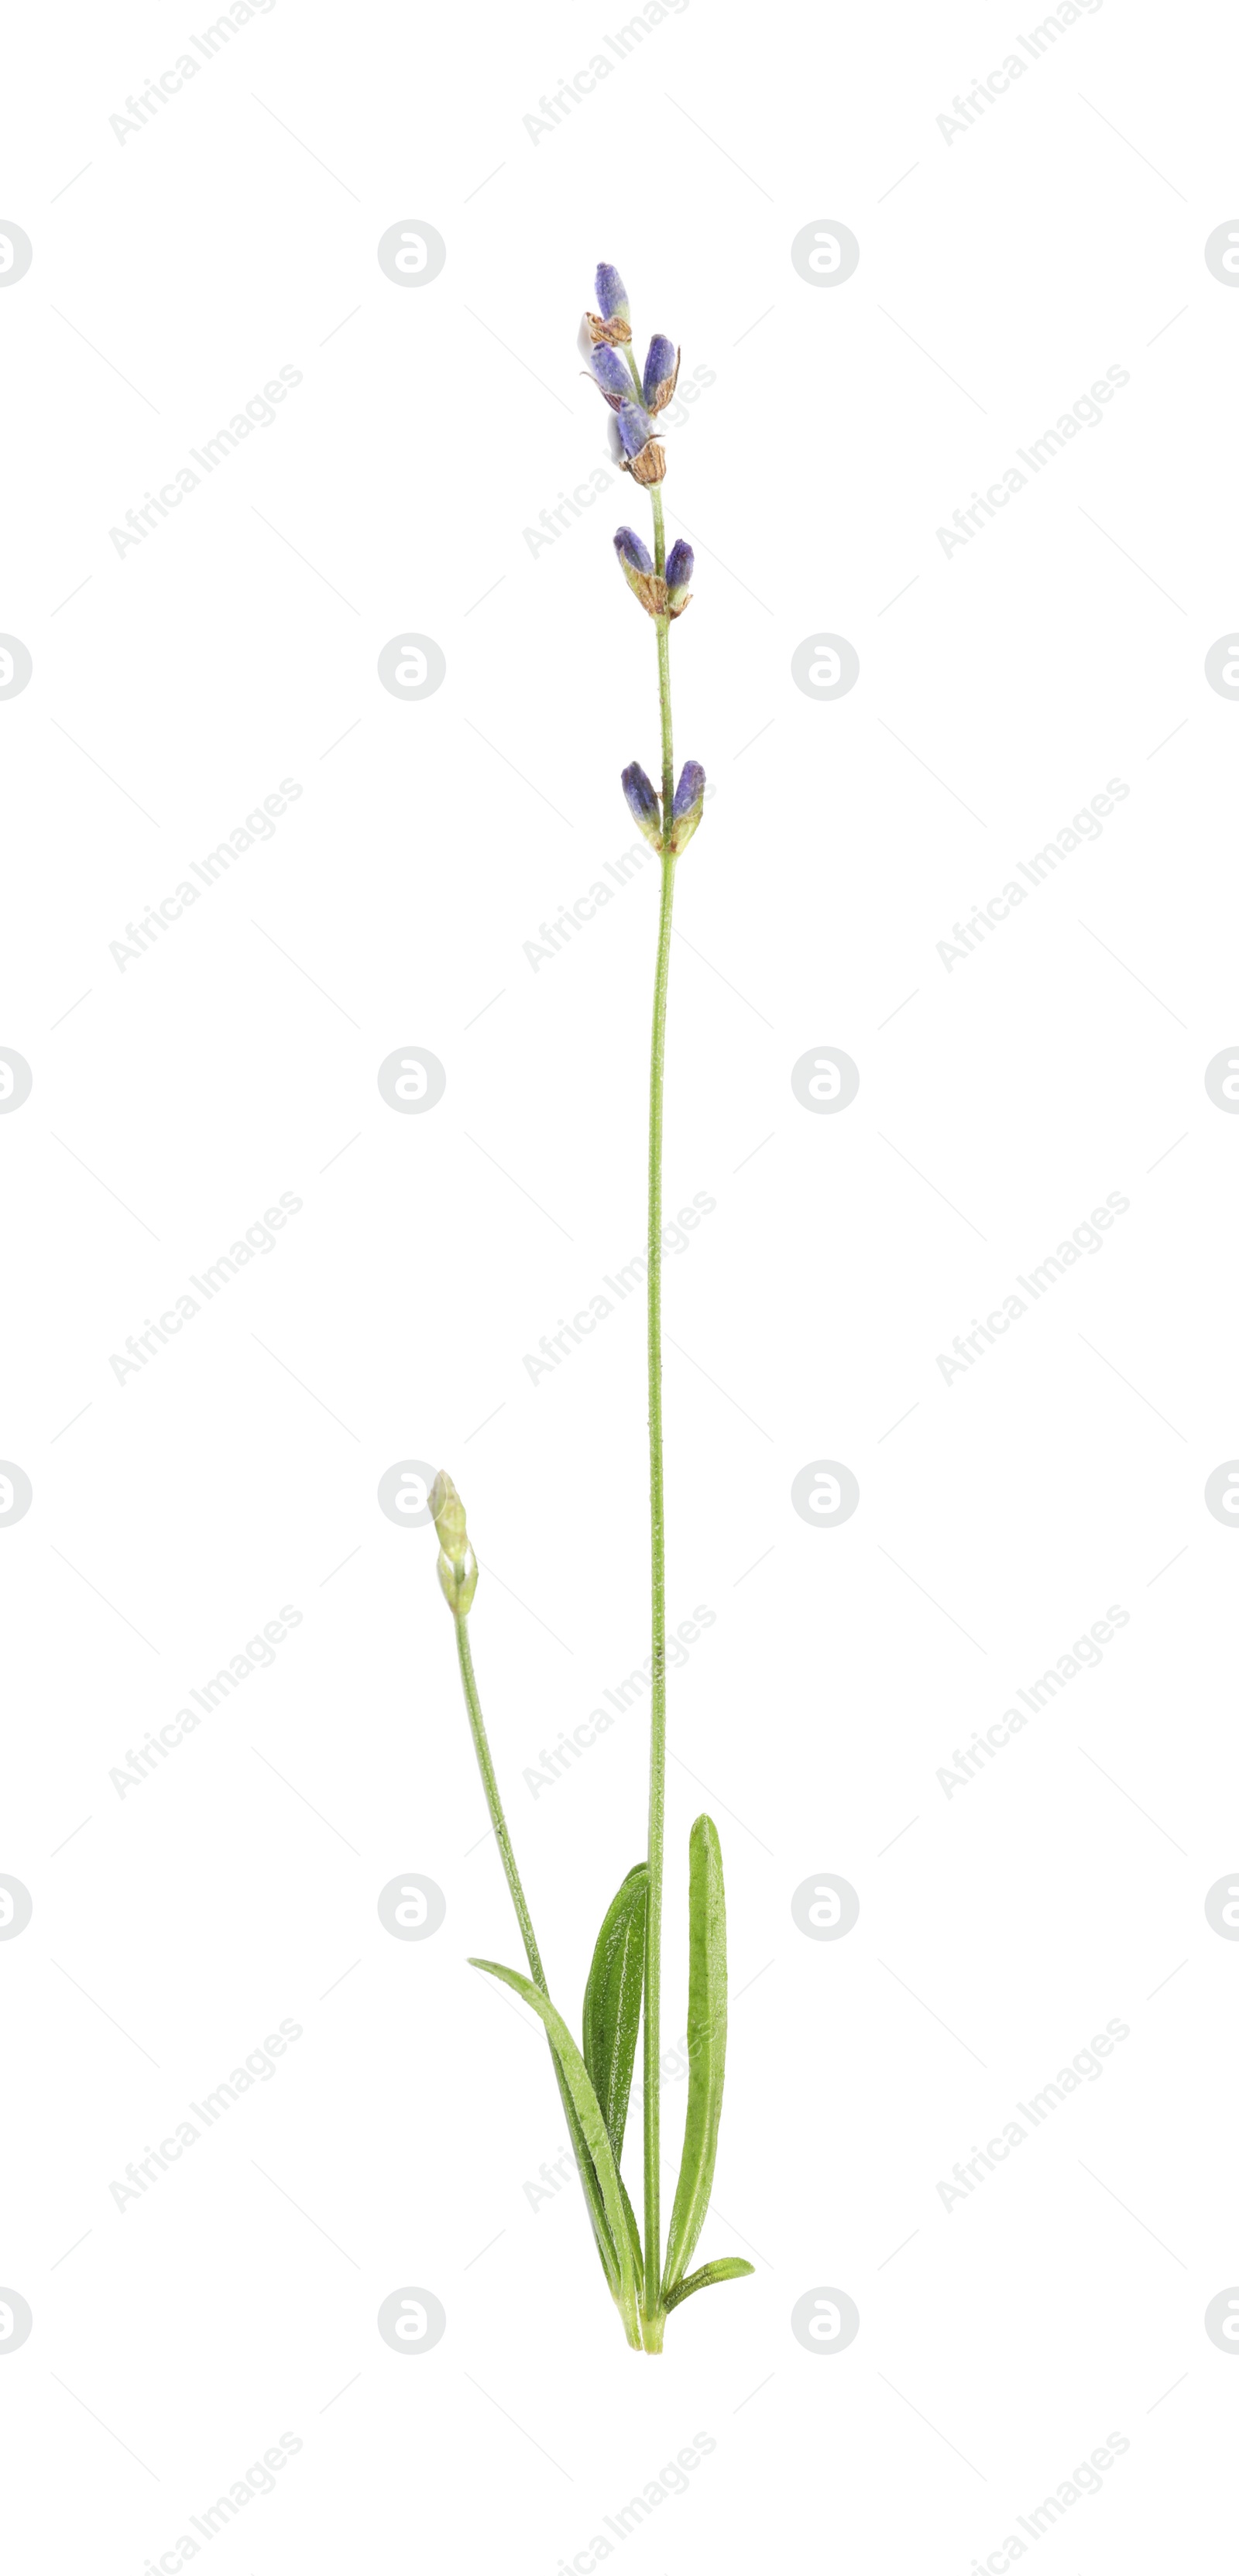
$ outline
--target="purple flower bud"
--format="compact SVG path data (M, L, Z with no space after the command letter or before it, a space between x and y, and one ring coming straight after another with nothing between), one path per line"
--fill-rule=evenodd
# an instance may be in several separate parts
M643 377L643 396L646 407L653 415L663 409L673 397L679 366L679 352L665 335L655 335L650 344Z
M626 800L634 819L647 841L656 849L661 847L661 818L659 800L651 782L639 763L633 762L622 772L621 781Z
M619 358L613 346L600 342L591 352L591 368L595 381L612 410L618 411L623 401L632 399L633 383L628 369Z
M691 760L684 763L673 800L670 835L670 848L677 856L692 838L700 822L703 806L705 775L703 767L699 762Z
M618 407L619 437L625 456L630 460L636 457L653 437L653 422L643 408L631 399L625 398Z
M642 606L651 617L660 618L669 614L665 581L655 574L652 558L641 540L631 528L623 527L617 531L613 540L618 558L630 588Z
M666 576L669 610L674 615L681 613L689 598L689 586L693 577L694 559L693 548L683 539L677 539L667 559Z
M631 528L624 526L616 531L613 541L618 556L626 572L651 575L654 569L652 558L639 536Z
M619 319L626 322L630 320L630 310L626 290L618 271L613 265L604 262L599 264L596 271L595 291L598 299L600 314L604 321Z
M672 812L674 820L679 820L688 815L694 805L700 805L703 798L705 779L704 767L699 762L691 760L684 763L674 795Z

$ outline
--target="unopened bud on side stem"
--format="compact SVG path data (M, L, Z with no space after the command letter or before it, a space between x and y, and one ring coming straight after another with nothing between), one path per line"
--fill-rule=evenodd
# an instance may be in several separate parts
M438 1471L428 1499L440 1543L437 1572L444 1596L457 1619L463 1618L470 1609L476 1588L478 1572L477 1562L468 1539L464 1506L451 1480L444 1471Z

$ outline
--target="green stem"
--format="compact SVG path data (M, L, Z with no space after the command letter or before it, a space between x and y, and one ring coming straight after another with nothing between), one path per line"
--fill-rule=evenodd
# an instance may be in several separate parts
M473 1741L492 1825L523 1941L532 1981L544 1995L550 1995L508 1831L486 1733L473 1667L466 1617L460 1616L454 1621L461 1674Z
M657 634L663 777L663 836L661 900L650 1058L647 1281L648 1392L650 1463L652 1639L648 1868L644 2002L644 2309L647 2350L661 2350L660 2138L660 1990L666 1727L666 1635L661 1353L662 1156L665 1034L675 863L669 847L673 776L668 620L657 619ZM661 490L652 488L656 569L661 576L666 561Z

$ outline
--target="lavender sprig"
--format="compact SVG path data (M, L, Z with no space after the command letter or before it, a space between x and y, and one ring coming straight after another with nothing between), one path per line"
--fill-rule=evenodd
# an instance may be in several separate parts
M632 819L660 859L661 887L650 1058L647 1279L647 1351L651 1560L651 1714L647 1855L629 1872L602 1918L585 1993L581 2050L551 2000L502 1808L472 1666L467 1621L479 1575L461 1503L448 1477L439 1475L429 1501L440 1539L439 1577L455 1621L462 1682L492 1823L524 1943L529 1975L480 1959L472 1963L513 1987L544 2023L602 2268L632 2348L660 2353L667 2315L696 2290L753 2272L743 2258L723 2257L687 2271L710 2200L723 2089L727 1982L724 1889L718 1833L709 1816L697 1817L689 1836L689 2082L680 2173L664 2252L660 2216L660 1989L666 1741L666 1625L661 1337L662 1153L666 1012L676 863L701 825L706 783L703 765L691 758L674 778L669 631L690 603L694 550L682 537L666 550L662 489L668 460L656 426L675 394L680 351L664 333L653 335L641 375L633 357L629 300L617 269L603 262L596 271L597 312L585 315L592 379L608 408L619 463L652 498L653 553L629 525L619 527L612 542L627 585L656 626L662 789L635 759L620 774ZM644 2243L620 2168L639 2027L643 2037Z

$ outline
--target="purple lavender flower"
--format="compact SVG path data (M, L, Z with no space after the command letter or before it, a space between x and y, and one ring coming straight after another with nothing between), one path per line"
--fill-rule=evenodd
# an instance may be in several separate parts
M633 381L628 369L619 358L614 348L606 343L598 343L591 352L591 367L595 381L611 409L618 412L623 401L632 401Z
M653 561L646 547L632 529L624 526L617 531L613 540L618 558L630 588L647 614L657 619L680 614L680 609L670 607L666 581L656 574Z
M705 779L704 767L698 762L690 759L683 766L673 799L670 835L670 846L673 854L678 855L691 839L697 828L702 816Z
M652 558L639 536L630 527L624 526L615 532L613 541L616 551L625 570L647 575L652 574L654 569Z
M704 794L705 775L703 765L690 759L683 766L673 799L673 819L678 820L686 817L694 805L700 806Z
M677 539L667 559L666 578L669 611L677 616L687 604L694 567L693 548L683 539Z
M661 816L659 800L651 782L639 763L633 762L622 772L621 781L626 800L636 823L651 846L657 849L661 847Z
M654 436L654 425L646 411L628 396L618 405L618 424L620 441L626 458L630 460L636 457Z
M665 335L655 335L650 344L643 377L643 396L646 407L651 414L656 414L668 404L674 394L679 365L679 352Z
M613 541L618 559L630 587L644 606L654 613L654 565L647 548L632 528L622 527L615 534Z
M604 262L597 265L595 287L601 318L605 321L620 320L626 323L630 321L630 311L626 289L617 269L613 265Z

